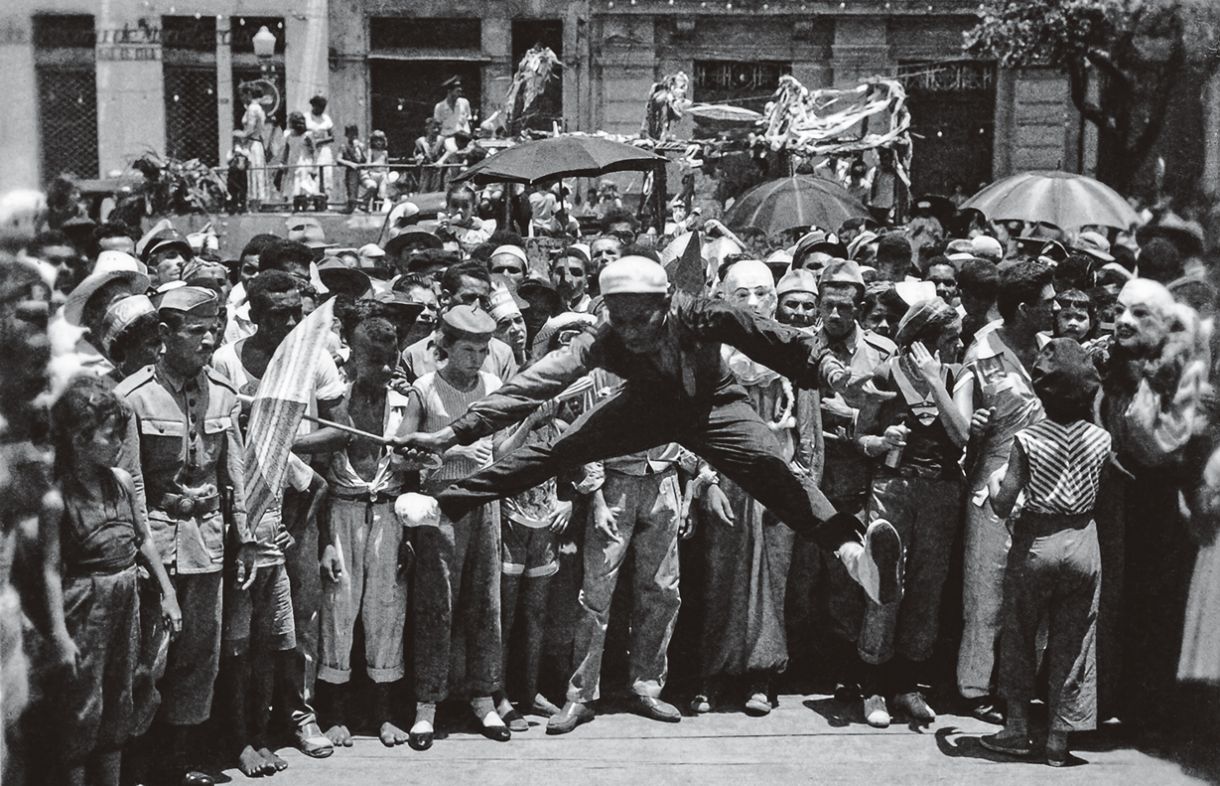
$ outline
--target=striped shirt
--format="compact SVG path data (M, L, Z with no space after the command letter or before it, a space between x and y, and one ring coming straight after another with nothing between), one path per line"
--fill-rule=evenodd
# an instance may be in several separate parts
M434 371L418 377L411 389L420 396L422 407L421 431L432 432L438 431L466 413L471 404L498 390L502 383L499 378L485 371L480 371L478 381L470 391L457 390ZM463 479L482 469L483 465L457 452L445 454L443 466L427 474L426 484L430 486L440 481L450 481ZM491 436L482 438L490 442Z
M1024 490L1026 495L1026 509L1032 512L1073 515L1091 513L1095 504L1102 471L1111 450L1111 436L1107 431L1084 421L1062 424L1046 419L1018 431L1015 438L1027 457L1029 468L1029 480Z

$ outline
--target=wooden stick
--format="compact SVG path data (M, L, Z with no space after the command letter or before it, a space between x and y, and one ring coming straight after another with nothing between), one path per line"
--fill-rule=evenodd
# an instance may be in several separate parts
M304 413L303 418L320 426L329 427L384 445L390 445L391 441L385 437L361 430L351 426L332 421L316 416ZM245 406L254 403L254 398L247 395L239 395L238 398Z

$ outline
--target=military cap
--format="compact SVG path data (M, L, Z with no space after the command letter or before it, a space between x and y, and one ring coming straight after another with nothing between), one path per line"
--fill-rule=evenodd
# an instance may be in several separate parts
M848 284L856 286L863 292L865 284L861 271L856 262L844 259L833 259L823 267L820 283L822 287L834 284Z
M791 292L806 292L817 295L818 291L816 277L811 271L804 269L796 269L788 272L780 279L776 287L777 298Z
M213 290L207 288L194 286L181 286L170 290L161 295L157 304L158 313L166 311L175 311L198 316L214 316L218 315L219 298Z

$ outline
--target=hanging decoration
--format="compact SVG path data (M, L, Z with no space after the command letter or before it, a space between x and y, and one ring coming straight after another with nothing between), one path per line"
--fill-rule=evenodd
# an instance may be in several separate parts
M554 50L536 43L524 56L519 63L505 98L504 111L504 126L512 130L514 121L519 121L528 114L530 108L539 96L543 94L550 80L556 76L555 70L563 66ZM516 108L519 96L521 101L520 109Z
M673 130L691 103L688 97L689 79L685 72L679 71L665 77L651 86L646 106L642 134L652 140L663 142L673 139Z

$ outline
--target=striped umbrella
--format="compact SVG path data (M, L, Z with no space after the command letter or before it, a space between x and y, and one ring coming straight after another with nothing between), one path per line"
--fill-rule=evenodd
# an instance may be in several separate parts
M741 195L725 215L724 222L731 229L756 227L771 235L797 228L815 227L834 231L847 219L868 216L868 210L839 183L824 178L808 175L797 175L760 184Z
M962 204L961 208L976 208L993 221L1015 220L1053 224L1064 231L1078 231L1081 227L1093 225L1126 230L1139 221L1136 212L1121 195L1105 184L1087 176L1059 171L1031 171L1010 176L989 185Z

